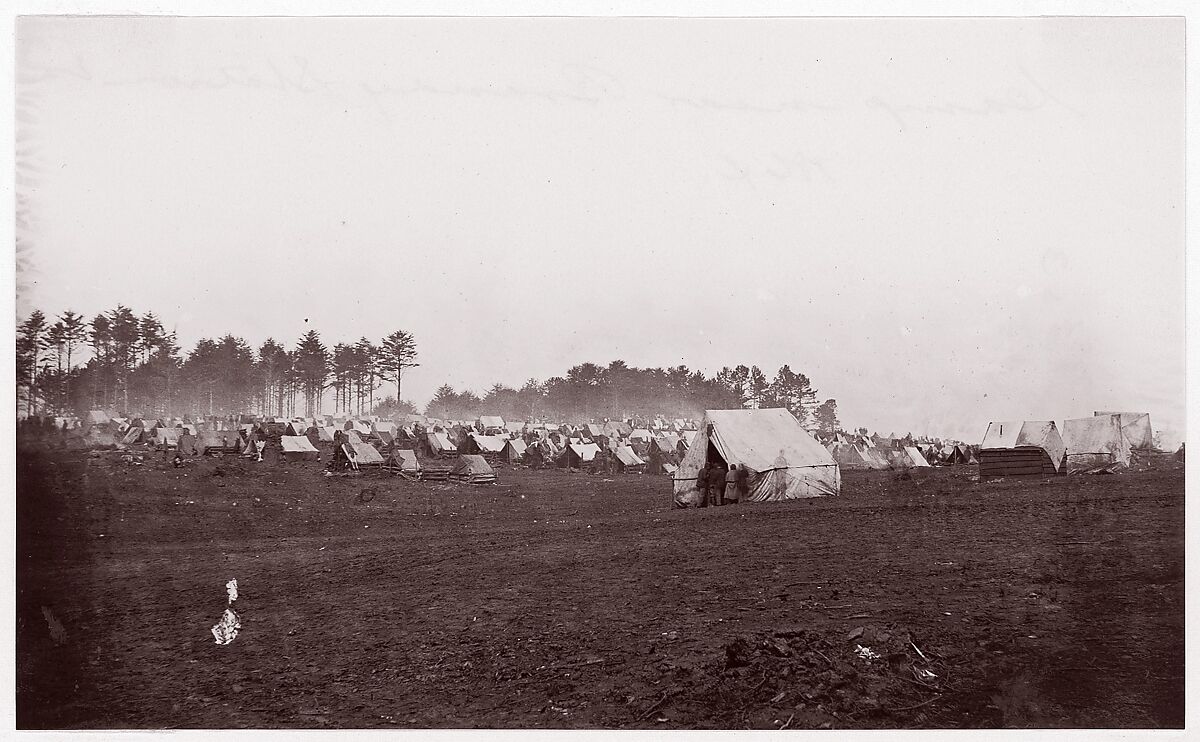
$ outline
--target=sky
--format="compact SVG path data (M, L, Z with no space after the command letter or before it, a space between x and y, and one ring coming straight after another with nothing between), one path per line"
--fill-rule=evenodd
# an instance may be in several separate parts
M402 395L423 405L442 382L475 390L557 375L584 361L648 367L683 364L711 375L725 365L756 364L770 375L783 363L810 376L820 399L835 398L846 426L980 440L989 420L1058 420L1109 410L1146 411L1168 444L1184 436L1184 21L1177 18L902 19L358 18L19 18L17 24L17 311L97 313L121 304L157 314L187 348L203 337L234 333L256 346L269 336L291 345L310 328L330 345L405 329L415 334L422 366L407 375Z

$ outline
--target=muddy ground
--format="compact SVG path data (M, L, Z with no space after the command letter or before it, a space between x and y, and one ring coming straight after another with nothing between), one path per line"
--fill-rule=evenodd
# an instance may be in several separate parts
M1184 718L1184 479L1182 466L1166 462L1145 473L978 482L976 466L939 469L905 478L890 472L844 472L840 498L672 511L669 478L500 469L500 487L413 483L379 476L323 477L318 463L268 465L210 457L176 470L152 455L139 467L118 457L23 446L18 451L17 721L20 728L453 727L656 728L1182 727ZM229 646L217 646L210 631L226 606L225 582L238 580L241 633Z

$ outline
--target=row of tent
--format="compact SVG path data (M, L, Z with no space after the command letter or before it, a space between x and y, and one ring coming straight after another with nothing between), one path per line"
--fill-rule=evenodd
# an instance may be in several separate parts
M981 477L1013 476L1031 474L1050 474L1129 466L1135 452L1148 452L1154 449L1154 436L1149 414L1098 411L1091 417L1064 420L1061 430L1054 421L991 422L986 431L979 455Z
M169 436L176 446L191 445L190 454L202 455L214 452L237 453L249 456L261 454L261 439L252 431L233 430L217 431L201 431L193 437L189 432L172 429L175 435ZM391 466L400 471L419 476L423 468L414 450L390 449L385 457L377 448L366 441L355 431L347 431L342 442L358 467ZM459 455L454 466L447 472L448 478L475 484L495 483L495 471L480 455ZM314 445L309 434L295 434L297 426L291 426L290 434L279 435L280 453L287 461L314 461L320 459L320 450Z
M353 418L322 416L318 418L238 417L238 428L249 431L255 423L282 426L281 432L291 435L306 435L315 427L319 441L332 443L334 431L356 431L361 436L388 447L396 437L413 441L424 436L433 454L450 457L462 452L502 458L515 463L525 454L522 449L537 438L551 444L550 457L557 457L569 443L603 442L623 461L631 453L645 460L654 448L663 455L650 464L655 473L672 473L698 426L690 419L639 421L646 427L634 427L634 421L606 421L595 423L506 422L501 416L481 416L472 423L408 414L391 421L376 417ZM817 436L842 464L851 468L885 468L922 466L938 463L965 463L974 457L962 444L939 444L923 439L840 433ZM152 439L155 427L181 427L194 435L207 424L225 425L216 421L200 425L175 419L114 418L101 411L92 411L87 418L90 424L110 424L122 432L133 426L142 426L144 440ZM571 455L585 463L591 460L590 449L572 450ZM508 441L520 438L526 445L507 446ZM618 452L617 441L632 450ZM887 450L872 453L869 449L878 447Z
M932 466L926 455L917 446L900 446L896 447L866 446L861 444L833 443L826 446L833 458L844 469L902 469L927 467ZM952 449L950 458L960 460L959 463L967 463L968 454L955 445Z
M532 445L523 438L443 429L440 425L432 432L420 434L411 427L400 427L392 421L347 421L341 429L304 420L279 421L275 420L260 424L243 424L236 430L198 430L192 424L169 427L164 424L139 421L120 435L119 440L123 444L142 443L172 449L183 445L187 453L224 452L255 453L256 431L270 432L278 437L284 456L289 459L314 458L320 453L316 446L323 443L332 444L339 431L359 465L383 464L383 455L402 442L410 446L423 443L431 455L447 458L474 455L504 459L512 463L524 463ZM593 461L601 449L593 442L581 439L571 439L555 431L525 434L533 438L539 460L551 460L559 465L580 468ZM614 445L611 450L614 466L619 469L635 470L645 464L629 445ZM679 440L674 434L664 434L664 439ZM451 440L452 433L464 443Z
M459 455L464 452L502 460L512 464L522 464L536 467L552 465L564 468L585 468L590 465L597 465L607 456L606 464L616 471L637 472L644 470L646 462L632 445L614 441L606 448L591 440L549 435L531 442L521 437L509 438L470 433L465 436L463 443L458 444L451 440L446 431L426 433L426 441L433 455L446 457Z
M356 433L362 446L367 440L389 448L398 437L424 444L432 454L446 457L475 454L520 463L531 457L563 466L580 467L593 461L603 444L619 468L638 468L650 461L653 472L675 474L698 432L686 428L693 422L680 419L673 423L683 431L635 429L626 421L564 425L549 423L506 423L498 416L483 416L472 424L408 415L397 421L375 419L268 419L268 423L283 427L280 434L331 443L336 430ZM1132 452L1153 448L1153 433L1148 413L1096 412L1092 417L1065 420L1061 429L1052 421L991 422L978 449L959 443L912 445L876 436L835 436L825 446L833 462L849 469L913 468L945 463L980 463L982 476L1004 476L1024 473L1070 471L1130 463ZM101 411L89 412L86 428L117 429L122 443L146 442L173 447L180 435L191 434L201 450L224 450L228 431L197 430L198 424L148 418L114 418ZM713 413L760 413L756 410L706 411L705 426ZM256 426L243 422L238 429L248 432ZM375 458L364 449L365 458Z
M835 495L840 492L840 466L871 468L881 467L885 456L890 466L928 466L924 454L914 446L885 447L835 443L828 449L811 437L787 410L707 410L703 423L673 478L674 504L678 507L696 506L704 500L696 485L699 469L714 460L748 469L750 485L749 501L764 501ZM1065 420L1061 435L1055 422L990 423L978 452L981 477L1055 473L1128 466L1132 452L1153 450L1153 434L1148 413L1097 412L1092 417ZM970 463L975 450L956 443L950 450L938 450L959 463Z
M500 416L482 416L475 421L447 420L415 414L402 415L393 420L372 416L354 418L329 415L291 418L245 415L222 418L209 418L197 423L190 418L119 417L94 409L81 420L74 418L54 418L56 427L66 422L68 428L102 425L122 431L133 425L144 427L190 427L193 433L203 428L216 429L244 428L248 425L263 424L286 426L299 425L305 430L310 427L356 430L362 434L382 429L421 428L426 430L462 428L489 435L518 435L534 431L559 432L570 437L607 437L647 441L662 432L693 434L697 426L692 420L678 419L671 421L660 418L638 427L629 421L615 420L569 424L538 421L507 422Z

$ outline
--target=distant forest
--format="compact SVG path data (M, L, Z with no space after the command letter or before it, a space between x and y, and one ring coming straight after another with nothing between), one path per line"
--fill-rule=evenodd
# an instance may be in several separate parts
M635 368L618 359L605 366L585 362L545 381L530 378L518 389L495 383L483 395L442 385L422 411L410 401L375 395L384 382L402 388L405 371L419 365L414 335L399 329L376 342L366 338L326 346L316 329L303 334L290 350L271 337L255 348L235 335L201 339L185 354L154 313L139 314L122 305L89 319L69 310L51 320L38 310L18 325L16 345L18 397L24 414L82 414L91 409L159 416L256 414L284 416L327 414L376 414L387 417L419 411L439 418L472 419L488 414L515 420L540 419L575 421L655 416L699 418L705 409L748 407L785 407L810 429L830 431L838 428L836 400L819 402L808 377L784 364L770 379L756 365L725 367L712 378L683 366L668 368Z
M809 378L785 365L770 379L756 366L725 367L712 378L683 366L667 368L635 368L618 359L604 366L588 362L574 366L563 376L555 376L543 382L530 378L519 390L497 383L481 397L468 390L457 392L449 385L440 386L424 411L429 416L453 419L474 419L480 414L493 414L517 420L546 418L567 421L610 419L666 417L700 419L705 409L729 409L741 407L787 407L808 428L833 432L838 426L836 403L832 398L818 405Z

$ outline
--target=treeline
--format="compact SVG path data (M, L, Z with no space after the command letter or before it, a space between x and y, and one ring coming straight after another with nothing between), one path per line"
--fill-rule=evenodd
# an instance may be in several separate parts
M439 387L424 414L443 419L475 419L482 415L498 415L511 420L548 419L567 422L604 419L651 418L655 415L699 419L705 409L786 407L808 428L833 432L838 426L836 400L830 399L818 404L809 378L784 364L770 379L756 366L725 367L712 378L682 365L669 368L635 368L618 359L605 366L589 363L574 366L564 375L541 381L530 378L518 390L498 383L481 396L469 390L457 391L447 384Z
M51 320L37 310L17 327L17 394L26 414L78 414L97 408L121 413L172 416L187 414L224 415L252 412L281 416L372 413L387 417L417 411L412 403L392 397L377 401L375 393L385 381L401 387L405 371L418 365L416 343L411 333L399 329L377 343L365 338L328 347L315 329L304 334L290 350L271 337L255 348L234 335L200 339L190 351L182 353L174 331L167 332L154 313L139 314L122 305L89 319L70 310ZM725 367L712 378L681 365L669 368L635 368L617 359L605 366L585 362L544 381L529 379L518 389L496 383L482 395L442 385L423 411L432 417L473 420L482 415L499 415L512 420L549 419L563 422L664 416L700 419L704 410L746 407L785 407L810 429L833 431L839 426L835 399L818 404L809 377L784 365L770 378L756 366ZM332 395L332 410L323 403Z
M412 334L399 329L376 343L365 338L327 348L316 330L308 331L290 350L270 337L255 350L244 339L230 335L201 339L190 352L182 354L174 332L167 332L153 312L140 315L122 305L89 319L68 310L51 322L41 311L35 311L17 327L17 391L27 414L82 414L91 409L158 415L204 414L223 415L251 412L284 416L321 414L326 390L333 389L333 413L361 414L375 406L375 393L383 382L401 383L406 369L418 366L416 346Z

